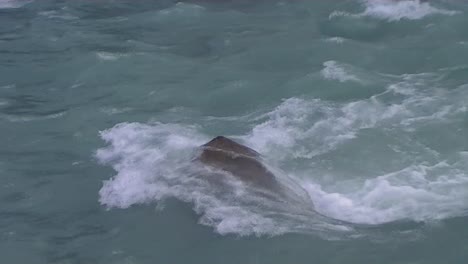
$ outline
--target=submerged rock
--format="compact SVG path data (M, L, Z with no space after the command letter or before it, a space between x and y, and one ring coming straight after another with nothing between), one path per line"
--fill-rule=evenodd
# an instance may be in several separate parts
M230 176L235 177L244 183L256 188L263 197L268 199L270 204L276 204L273 208L279 212L285 212L288 214L292 213L300 215L317 215L313 208L313 204L307 192L298 184L284 175L280 178L272 172L262 163L261 156L258 152L244 145L222 136L218 136L200 147L200 151L196 159L203 164L222 171L227 172Z
M248 147L222 136L218 136L200 147L201 151L197 159L204 164L227 172L247 183L255 184L259 187L265 188L271 190L281 190L280 186L274 174L268 170L264 164L260 160L260 154L254 150Z

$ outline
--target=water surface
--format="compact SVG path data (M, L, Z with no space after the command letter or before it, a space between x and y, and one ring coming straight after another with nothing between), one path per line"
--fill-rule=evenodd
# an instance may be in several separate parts
M101 1L0 0L0 248L2 263L387 263L463 263L468 257L468 137L468 61L467 1L440 0L422 4L411 1L170 1ZM300 198L300 202L277 202L256 189L228 177L222 183L230 192L218 190L202 176L213 172L191 162L198 146L218 135L228 136L259 151L268 167Z

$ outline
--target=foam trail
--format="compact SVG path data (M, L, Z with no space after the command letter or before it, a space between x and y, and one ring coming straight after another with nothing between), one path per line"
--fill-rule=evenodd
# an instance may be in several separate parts
M355 192L345 193L331 192L324 191L320 186L313 183L304 183L315 203L317 211L334 218L355 223L368 224L379 224L401 220L428 221L447 218L465 214L467 209L468 192L464 191L468 188L468 176L458 168L451 168L450 164L442 162L431 166L425 165L416 165L372 179L367 180L362 184L362 188ZM431 179L435 170L445 168L447 175L437 176Z
M374 127L380 123L409 114L403 105L392 105L387 107L379 101L374 99L348 103L343 105L335 105L319 100L308 101L296 98L287 99L282 104L269 114L269 119L253 128L252 132L244 138L251 145L263 153L272 153L271 158L277 160L284 159L288 157L303 158L311 158L334 149L342 143L356 137L356 132L362 129Z
M463 86L451 91L427 90L428 83L434 83L438 77L433 74L407 74L399 77L400 81L389 85L386 91L368 99L344 104L324 102L320 100L306 100L295 98L286 100L268 115L268 119L255 127L244 139L279 165L289 163L298 158L313 159L337 149L344 145L360 139L359 131L372 129L400 131L395 134L413 133L432 123L437 124L461 118L467 110L465 102L459 99L467 95ZM431 164L428 160L440 160L440 154L418 142L417 138L412 138L411 148L425 158L403 169L362 181L358 179L348 185L356 188L343 191L332 185L321 185L312 180L314 175L307 174L302 186L308 190L317 210L321 213L330 217L354 223L367 224L379 224L401 220L428 221L467 214L468 206L467 200L468 196L468 176L465 171L466 156L460 155L451 163L441 161Z

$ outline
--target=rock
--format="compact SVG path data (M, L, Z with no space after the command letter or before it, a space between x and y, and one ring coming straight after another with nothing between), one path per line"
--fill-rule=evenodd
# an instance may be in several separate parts
M290 214L307 215L313 214L315 218L316 213L313 209L313 204L308 193L297 183L284 177L280 179L276 176L262 163L261 156L258 152L248 147L222 136L218 136L200 147L200 151L196 160L207 166L227 172L229 176L235 177L244 183L257 189L256 195L261 195L272 206L279 212ZM216 173L207 177L209 181L216 182L218 177L224 176ZM229 192L229 189L219 189L219 191L225 191Z
M255 184L256 186L272 190L279 190L280 186L274 174L265 167L260 160L260 154L254 150L248 147L222 136L218 136L200 147L201 151L197 159L204 164L227 172L243 181L247 183Z

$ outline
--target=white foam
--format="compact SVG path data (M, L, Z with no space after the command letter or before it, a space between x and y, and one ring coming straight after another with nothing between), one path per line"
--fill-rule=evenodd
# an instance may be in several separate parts
M115 61L123 57L129 56L126 54L119 53L103 52L96 52L96 56L99 57L97 58L103 61Z
M243 139L269 158L267 160L276 160L276 164L286 163L297 158L311 158L330 151L355 138L361 130L377 127L381 130L398 128L404 130L410 127L414 130L431 122L442 123L467 110L464 101L459 99L467 95L458 94L464 90L441 91L437 89L427 91L414 89L420 86L426 88L437 77L430 74L407 74L397 77L401 80L390 85L385 92L365 100L341 104L334 104L316 100L306 100L295 98L288 99L267 115L269 119L254 127L251 133ZM361 184L359 182L349 185L362 186L348 192L330 190L316 183L305 182L303 186L308 189L318 211L325 215L338 219L355 223L378 224L407 219L418 221L429 221L466 214L468 210L467 196L468 176L460 166L441 162L431 166L424 163L410 166L398 171L367 180ZM380 99L391 94L405 97L397 103L385 103ZM421 144L421 149L433 157L440 158L439 153ZM416 140L411 143L416 146L420 143Z
M341 65L335 61L327 61L323 63L324 69L322 69L321 74L324 78L331 80L336 80L340 82L354 81L359 82L359 78L347 72L342 65Z
M134 123L123 123L101 133L102 137L110 146L98 150L96 156L101 163L111 165L118 172L112 179L105 181L99 193L101 203L109 208L113 207L126 208L135 204L141 204L162 201L168 197L175 197L183 201L192 203L195 211L201 215L200 223L212 226L220 234L234 233L241 235L253 234L260 235L266 234L273 235L300 228L295 222L297 218L284 216L283 203L268 199L231 177L214 176L221 180L214 186L202 176L207 175L221 173L197 166L192 161L194 148L206 142L208 138L198 132L195 127L156 123L149 125ZM311 207L307 204L306 212L312 212ZM273 211L281 221L271 216ZM295 211L286 210L288 215ZM232 191L223 191L226 187Z
M355 18L361 17L361 14L353 14L348 12L342 11L333 11L329 16L328 18L331 20L338 17L357 17Z
M279 161L288 157L303 158L311 158L334 149L341 144L354 138L359 130L372 127L390 120L410 115L404 104L386 105L374 98L340 105L318 100L305 100L297 98L291 98L286 100L279 106L267 115L268 119L264 122L255 126L249 134L242 138L249 144L274 160Z
M45 11L39 12L39 15L41 15L51 19L56 19L71 20L75 20L80 18L67 13L54 10L50 10L52 11Z
M442 162L432 166L422 165L411 166L392 173L367 180L363 183L361 188L356 191L348 193L341 193L323 190L320 186L313 183L306 183L305 185L315 203L316 209L320 212L334 218L355 223L370 224L378 224L407 219L418 221L428 221L463 215L467 212L468 207L466 201L468 197L468 177L464 171L454 168L449 164ZM448 175L437 175L442 170Z
M10 9L19 8L33 1L31 0L0 0L0 9Z
M346 39L341 37L332 37L325 39L325 41L333 43L341 44L345 42Z
M331 20L338 17L348 17L355 18L370 17L390 21L399 21L404 19L413 20L417 20L432 15L450 15L448 16L459 14L460 12L451 10L447 10L435 7L428 3L420 3L415 0L403 0L399 1L391 0L364 0L362 1L365 6L365 10L360 13L351 13L343 11L334 11L329 15L329 19Z
M15 115L1 114L0 117L11 122L22 122L41 121L50 119L54 119L62 117L68 112L65 111L64 111L56 113L42 116L38 115L39 116L23 115Z
M101 163L111 165L117 174L105 183L99 193L101 203L108 207L126 208L135 204L159 203L169 196L193 204L194 209L200 216L200 224L212 226L219 234L260 235L274 235L289 232L310 232L314 233L353 232L352 226L335 224L331 218L361 224L379 224L403 220L430 221L468 214L468 193L467 154L459 151L451 161L439 161L441 155L414 138L410 144L416 146L407 154L406 143L389 147L400 155L407 155L411 162L398 170L366 178L359 177L348 180L346 186L336 184L332 181L320 182L318 175L308 174L310 161L361 138L361 132L374 129L404 134L407 127L419 130L417 119L423 117L425 122L442 122L464 112L454 110L463 108L467 89L449 90L443 93L435 89L413 89L409 83L424 87L433 81L427 74L414 75L392 76L396 81L384 92L370 98L349 102L330 102L317 99L289 98L266 114L245 115L242 119L251 119L256 124L246 133L234 137L263 154L263 158L282 181L287 178L280 169L299 158L307 161L306 167L287 173L295 184L287 184L293 193L302 199L296 203L281 203L232 177L216 177L221 181L215 186L205 178L211 175L221 176L221 172L195 165L191 161L198 146L208 141L212 137L202 133L200 127L178 124L148 123L122 123L100 133L109 146L98 150L96 156ZM301 194L305 188L311 200ZM330 217L326 218L314 213L313 206L320 214Z
M157 18L166 20L169 19L181 18L188 19L192 19L200 17L205 11L205 8L201 6L194 4L179 2L173 6L169 8L158 11L158 15Z
M7 84L9 85L0 86L0 89L12 89L16 88L16 84Z
M369 16L381 19L392 21L397 21L402 19L406 19L415 20L423 18L427 16L436 14L449 15L454 15L458 12L438 8L431 6L430 3L419 3L418 1L410 0L403 1L383 0L365 0L366 8L362 15Z
M104 113L108 115L113 115L120 114L132 111L133 109L129 107L120 108L112 107L103 107L99 109Z
M112 206L124 208L131 206L133 204L150 202L159 199L168 194L168 186L163 180L172 176L170 166L174 166L173 170L176 171L178 158L170 159L176 150L185 148L188 149L197 145L203 141L197 141L196 133L192 129L180 127L176 125L159 125L153 126L136 123L122 123L109 130L104 131L100 134L104 140L112 145L108 148L101 149L97 151L96 156L100 162L107 164L112 164L118 174L110 180L105 182L103 187L100 191L100 202L108 206ZM192 134L184 138L180 136L185 134ZM164 167L158 167L159 163L163 163ZM171 145L171 142L176 142L176 145ZM172 133L172 131L179 134Z

